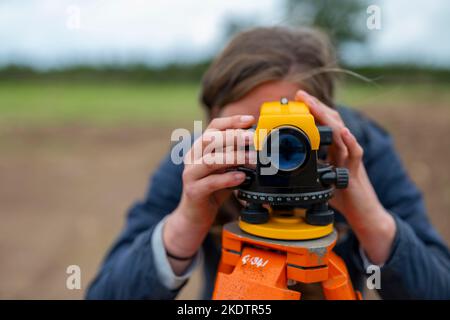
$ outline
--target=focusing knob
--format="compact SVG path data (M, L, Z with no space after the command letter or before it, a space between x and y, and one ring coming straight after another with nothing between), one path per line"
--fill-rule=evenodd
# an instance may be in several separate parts
M347 187L348 186L349 178L349 172L347 168L335 168L336 178L335 185L337 189L343 189Z

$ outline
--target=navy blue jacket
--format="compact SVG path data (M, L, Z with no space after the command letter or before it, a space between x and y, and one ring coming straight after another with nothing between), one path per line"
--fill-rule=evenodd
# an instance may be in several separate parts
M450 253L447 247L428 220L422 196L405 171L394 149L393 142L386 132L374 123L357 112L346 108L338 108L345 123L354 134L364 150L364 164L371 182L382 204L395 218L397 229L390 257L381 269L381 288L378 293L385 299L450 299ZM145 199L132 207L127 218L126 226L109 252L97 276L88 289L87 298L92 299L174 299L179 290L169 290L164 287L158 278L153 259L151 236L155 226L178 205L182 191L182 177L183 166L172 164L169 154L162 162L152 177L150 187ZM365 274L359 251L359 243L351 231L335 248L335 252L345 260L355 288L361 288ZM217 247L209 234L203 244L205 260L205 298L211 297L221 249ZM343 220L342 216L338 214L337 218Z

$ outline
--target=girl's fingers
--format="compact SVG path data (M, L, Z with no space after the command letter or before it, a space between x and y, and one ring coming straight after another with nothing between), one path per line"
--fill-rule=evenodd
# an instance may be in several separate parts
M336 163L335 164L339 166L343 164L348 155L347 147L343 141L341 135L341 131L345 126L338 113L324 104L314 97L308 94L307 92L301 90L296 93L296 101L300 101L305 103L309 108L311 113L314 117L320 124L325 125L331 127L333 134L333 143L331 149L333 152L333 157Z
M348 166L350 170L355 169L359 166L362 160L363 154L363 150L352 133L350 132L348 128L343 128L341 131L341 135L344 142L347 148L348 152Z
M224 189L231 188L237 186L242 183L245 179L245 173L237 171L231 171L226 173L218 174L212 174L205 177L193 183L191 188L196 191L198 198L208 196L217 191Z
M248 128L255 123L256 118L250 115L236 115L236 116L217 118L213 119L210 123L207 129L223 130L230 129L241 129Z
M311 112L315 118L318 122L324 125L329 121L328 119L327 112L326 108L322 107L314 97L310 95L306 92L302 90L298 90L296 94L295 99L297 101L304 102L309 108Z
M317 121L322 124L331 126L334 125L343 125L343 122L338 112L335 110L329 107L323 103L315 97L308 94L307 92L301 90L296 93L296 101L301 101L308 105L310 111Z
M216 130L208 129L203 134L201 138L202 146L205 151L206 148L210 149L215 148L219 150L224 147L233 146L241 147L253 144L254 131L250 130L242 129L228 129L224 131L220 131Z
M330 146L329 152L329 156L332 164L338 167L341 167L345 165L348 154L347 148L346 148L344 143L341 141L340 145L334 141L333 140L333 145Z
M223 170L240 165L250 164L250 157L249 153L244 150L231 150L227 152L218 152L213 154L211 153L205 155L199 159L194 163L190 165L185 170L183 174L183 179L186 181L191 181L198 180L207 176L217 171Z
M203 135L196 140L191 147L190 151L186 155L186 160L192 162L199 159L207 153L216 152L221 152L231 146L235 149L253 144L253 139L254 133L252 130L238 129L229 129L225 131L222 131L214 129L207 129L203 134Z

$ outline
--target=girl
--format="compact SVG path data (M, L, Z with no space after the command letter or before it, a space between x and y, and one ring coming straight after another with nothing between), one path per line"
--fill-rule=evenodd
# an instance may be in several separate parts
M387 133L376 124L353 110L338 106L333 101L336 67L334 54L325 36L313 30L275 27L254 29L237 35L214 61L205 74L202 82L201 101L210 119L208 130L235 130L237 134L256 123L261 104L266 101L277 101L282 97L305 102L318 123L332 127L334 143L330 151L330 159L335 166L346 166L351 174L348 189L338 190L330 203L336 212L336 226L341 233L335 251L345 260L355 288L361 290L367 264L375 264L381 266L381 287L378 291L382 298L391 299L417 298L422 299L450 299L450 252L429 222L421 195L406 173ZM195 268L204 262L205 278L204 298L211 298L220 252L219 242L214 226L237 218L241 206L229 189L243 182L244 174L228 170L233 164L214 165L198 164L174 165L168 155L153 176L151 186L145 199L130 210L126 226L107 256L100 271L88 290L87 297L98 299L174 299ZM203 144L200 138L193 143ZM230 150L231 155L235 156L236 151Z

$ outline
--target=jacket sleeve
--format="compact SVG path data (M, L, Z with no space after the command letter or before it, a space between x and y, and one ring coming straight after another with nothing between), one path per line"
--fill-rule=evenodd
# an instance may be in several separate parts
M182 165L176 165L171 162L168 155L162 162L152 178L150 188L144 201L138 203L130 209L124 229L105 259L98 274L88 289L86 297L91 299L174 299L181 288L171 290L164 286L157 274L151 241L153 232L158 223L178 205L182 189L181 177Z
M386 132L367 119L360 122L364 128L361 132L359 139L365 151L364 158L365 167L376 192L385 209L393 215L397 228L390 256L381 269L381 288L379 292L382 298L389 299L450 299L450 254L447 246L430 223L426 211L422 195L408 176L395 150L391 139Z

